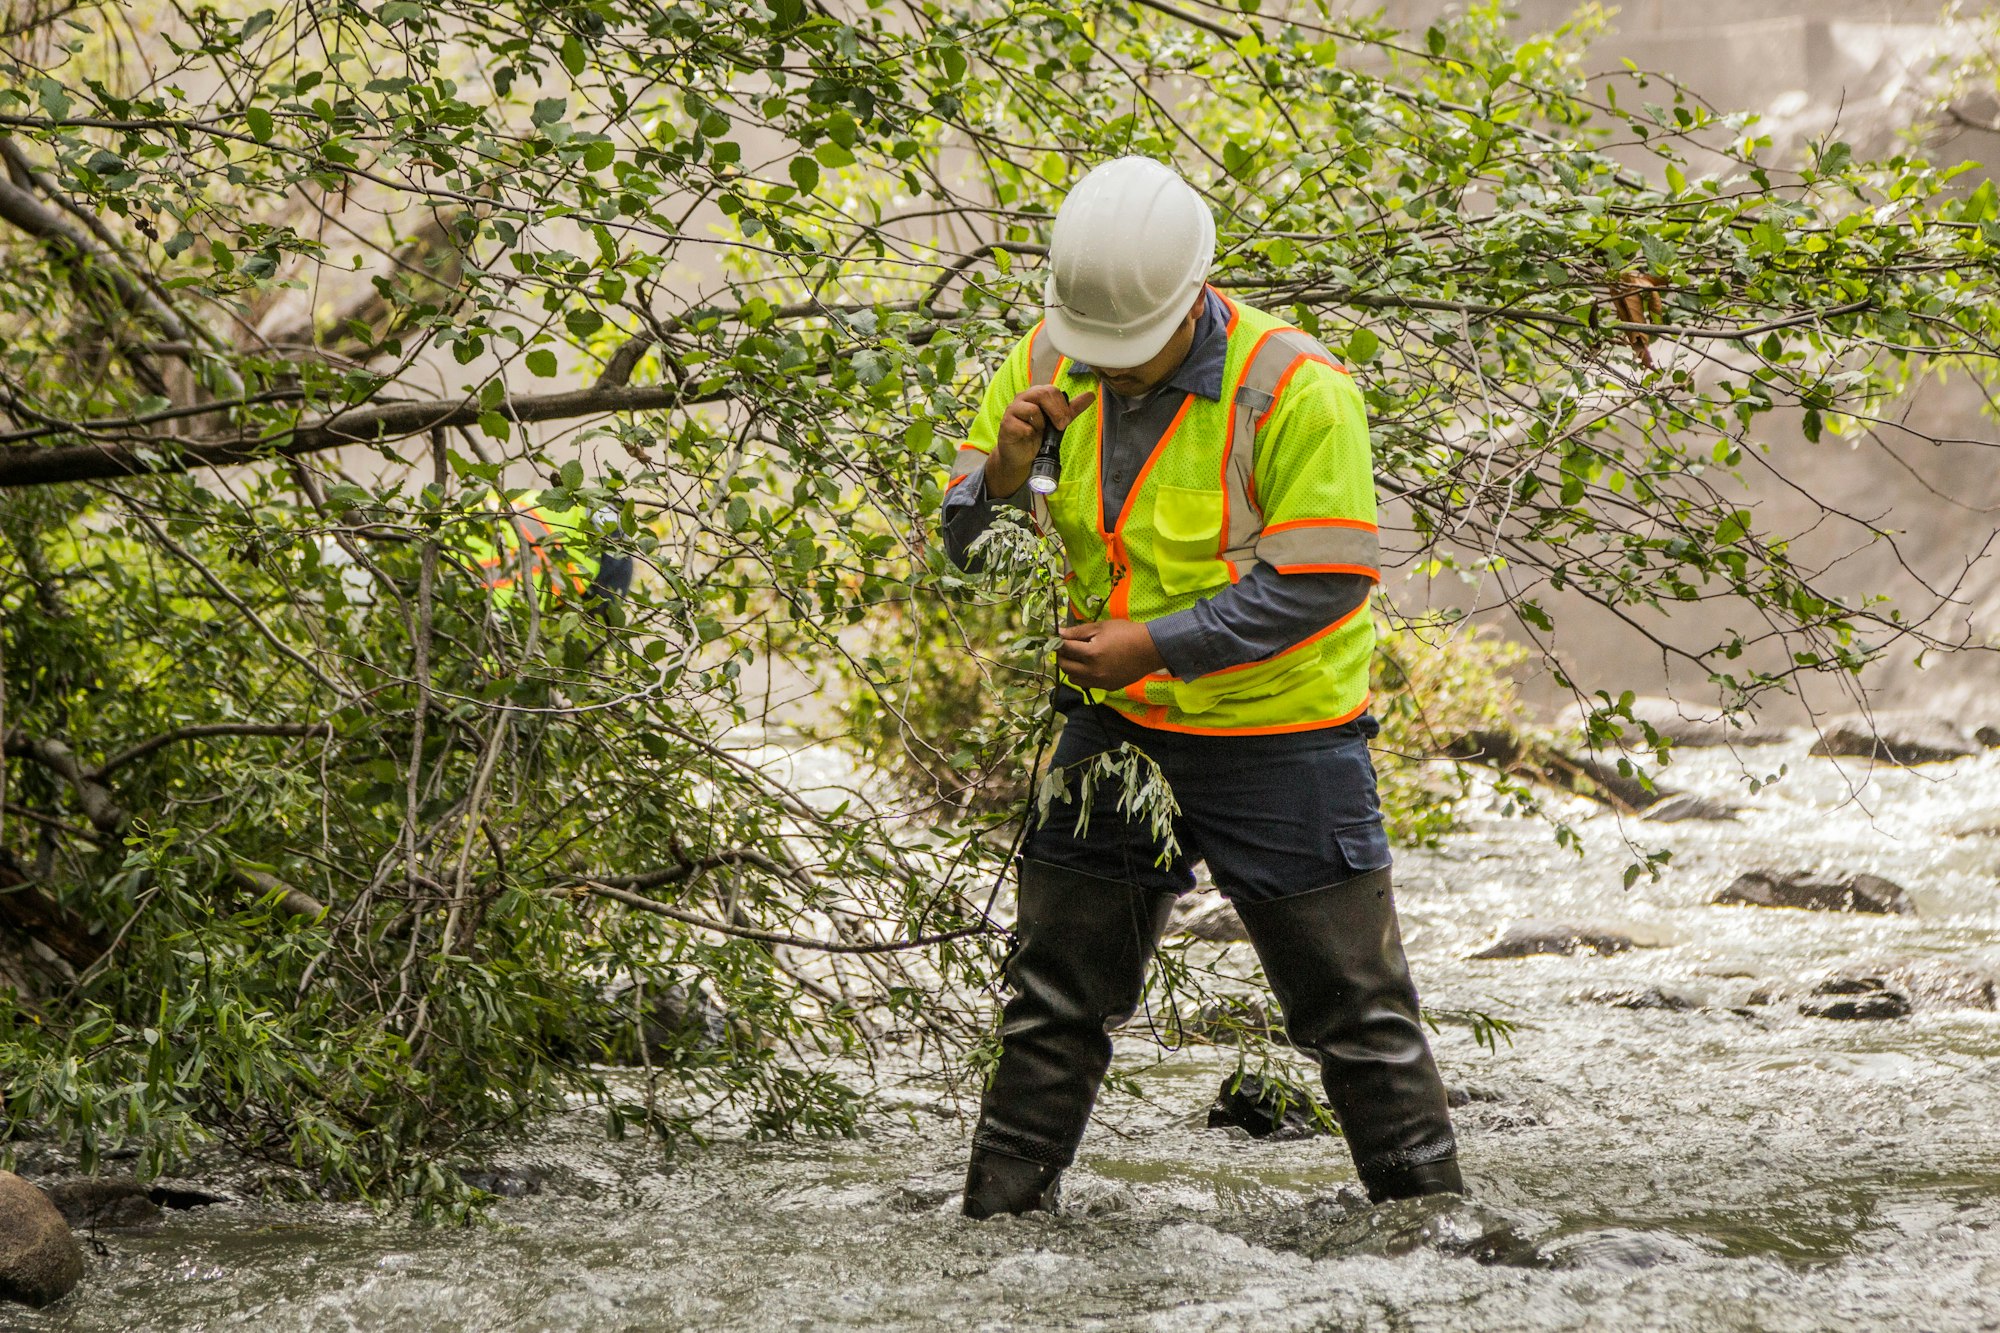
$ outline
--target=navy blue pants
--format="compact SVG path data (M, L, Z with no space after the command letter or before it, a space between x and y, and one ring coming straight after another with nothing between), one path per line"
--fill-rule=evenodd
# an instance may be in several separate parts
M1380 725L1367 714L1338 727L1268 736L1204 736L1162 731L1133 723L1110 708L1074 698L1052 762L1068 771L1068 801L1052 803L1047 818L1032 831L1023 848L1024 857L1145 887L1184 893L1194 885L1192 863L1204 860L1218 888L1233 901L1265 901L1326 886L1391 864L1368 746ZM1075 832L1079 765L1126 742L1147 754L1165 775L1180 809L1173 831L1178 852L1165 861L1143 815L1128 819L1119 813L1117 782L1103 775L1096 782L1086 832Z

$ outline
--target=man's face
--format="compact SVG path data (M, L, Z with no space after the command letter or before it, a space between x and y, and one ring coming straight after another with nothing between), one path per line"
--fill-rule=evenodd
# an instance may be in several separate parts
M1197 297L1180 326L1159 353L1142 365L1127 368L1093 367L1102 385L1124 397L1137 397L1152 390L1169 378L1185 359L1191 348L1194 334L1205 299L1205 294Z

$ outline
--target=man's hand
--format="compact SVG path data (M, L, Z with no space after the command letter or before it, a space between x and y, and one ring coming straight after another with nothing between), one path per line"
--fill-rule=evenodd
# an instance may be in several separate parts
M1095 392L1085 392L1072 401L1055 385L1034 385L1015 397L1008 407L997 430L997 444L985 466L986 495L996 499L1014 495L1027 481L1034 457L1039 449L1045 423L1064 429L1096 400Z
M1061 631L1062 642L1058 651L1058 665L1074 684L1090 689L1116 690L1166 667L1145 624L1122 620L1109 620L1065 627Z

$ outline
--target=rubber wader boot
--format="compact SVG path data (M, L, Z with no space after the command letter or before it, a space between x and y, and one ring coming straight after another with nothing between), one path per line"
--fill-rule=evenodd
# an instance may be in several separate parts
M1432 1193L1464 1193L1444 1089L1427 1043L1398 928L1387 867L1329 886L1269 901L1236 904L1284 1015L1292 1044L1320 1060L1322 1081L1370 1200L1375 1202Z
M967 1178L963 1212L973 1218L1054 1208L1060 1172L1072 1162L1113 1051L1110 1033L1133 1015L1142 995L1146 972L1173 904L1173 895L1025 859L1020 868L1015 947L1004 972L1013 993L1003 1010L1000 1060L984 1095Z

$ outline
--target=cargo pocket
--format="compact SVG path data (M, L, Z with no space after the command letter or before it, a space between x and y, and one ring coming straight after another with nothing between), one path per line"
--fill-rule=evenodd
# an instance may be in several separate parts
M1335 838L1342 858L1350 875L1357 875L1384 868L1392 864L1385 826L1378 819L1343 826L1335 830Z
M1162 588L1169 596L1195 593L1230 583L1228 566L1218 555L1223 519L1224 497L1222 491L1163 485L1157 489L1153 506L1155 568Z

